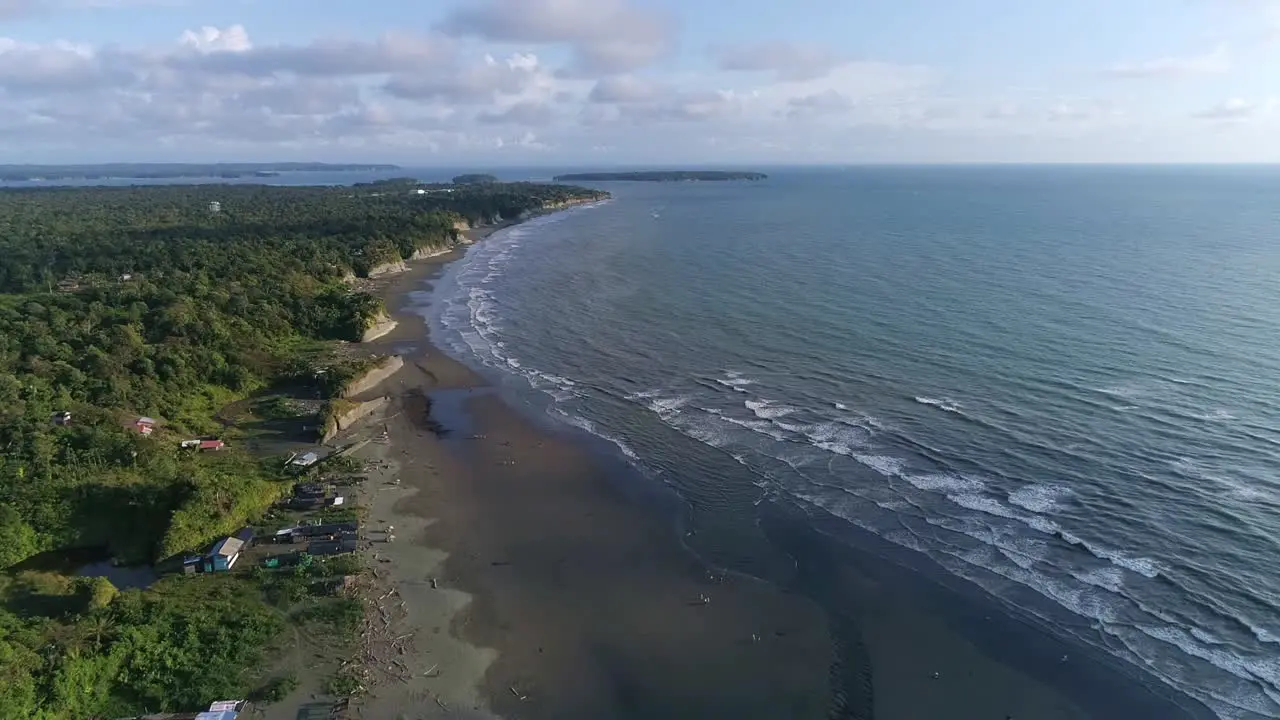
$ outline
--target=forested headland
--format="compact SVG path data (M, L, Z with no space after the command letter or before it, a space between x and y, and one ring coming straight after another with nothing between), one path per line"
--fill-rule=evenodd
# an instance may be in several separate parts
M384 308L376 297L352 290L351 280L378 266L457 244L461 228L606 196L598 191L556 185L498 183L458 187L366 187L168 186L0 191L0 569L0 718L95 718L186 707L255 690L254 663L291 620L290 590L279 583L226 576L172 577L144 590L119 591L103 578L79 578L27 568L23 562L46 552L99 547L124 563L150 563L181 553L204 550L213 540L257 519L290 488L277 459L258 458L242 451L195 453L179 449L178 438L223 435L220 410L282 384L311 386L324 395L343 374L331 351L338 341L356 340ZM131 425L139 415L156 419L157 431L145 437ZM59 413L71 413L67 425L51 421Z

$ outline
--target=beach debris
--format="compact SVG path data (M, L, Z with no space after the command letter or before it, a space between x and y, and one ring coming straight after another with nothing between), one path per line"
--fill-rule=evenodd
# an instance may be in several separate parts
M760 642L760 638L759 634L753 633L751 637L753 643L756 643Z
M438 695L433 695L433 698L438 705L447 712L451 711L449 707Z
M437 672L439 668L439 664L438 663L434 665L424 673L424 677L439 677L439 672Z
M710 597L705 594L700 594L699 599L701 604L706 605L710 603Z
M431 584L432 589L438 589L438 587L437 578L433 577L429 579Z
M932 673L931 678L936 680L940 678L940 673L936 671Z
M509 689L512 694L520 701L524 701L528 700L528 696L524 694L519 693L512 685Z

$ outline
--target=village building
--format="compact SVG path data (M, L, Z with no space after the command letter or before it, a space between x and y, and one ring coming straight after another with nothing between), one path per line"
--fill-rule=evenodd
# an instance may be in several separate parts
M294 458L291 462L292 465L303 467L308 467L316 463L319 459L317 453L313 452L308 452Z
M205 572L225 572L230 570L236 563L244 546L244 541L234 537L227 537L215 544L205 561Z

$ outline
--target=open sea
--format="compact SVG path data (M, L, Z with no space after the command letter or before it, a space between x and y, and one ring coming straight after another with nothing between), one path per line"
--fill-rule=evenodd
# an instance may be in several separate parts
M1227 718L1280 718L1280 295L1280 168L887 167L774 171L761 183L602 183L615 199L508 228L475 247L436 284L430 319L436 340L551 418L607 440L645 475L670 487L684 500L705 552L718 562L750 571L758 552L731 526L770 506L785 505L830 528L834 521L869 533L1018 609L1034 621L1133 665Z

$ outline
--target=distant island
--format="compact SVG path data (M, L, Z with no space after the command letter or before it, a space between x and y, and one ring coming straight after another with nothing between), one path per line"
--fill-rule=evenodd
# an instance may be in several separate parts
M464 174L456 176L452 178L452 183L457 185L499 183L499 178L491 174L486 174L474 173L472 174Z
M202 164L170 163L130 163L51 165L0 165L0 181L28 181L76 179L95 180L111 178L129 179L191 178L206 177L228 178L251 177L273 177L285 172L338 172L399 170L399 166L387 164L337 164L302 162L280 163L224 163Z
M700 181L763 180L768 178L765 173L730 171L638 171L636 172L601 172L564 174L555 176L553 181L634 181L657 182Z

